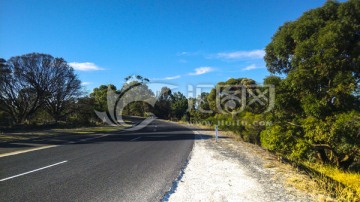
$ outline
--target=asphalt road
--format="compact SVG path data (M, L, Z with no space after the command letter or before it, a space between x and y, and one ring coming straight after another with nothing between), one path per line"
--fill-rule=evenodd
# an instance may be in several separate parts
M56 147L0 158L0 201L159 201L172 185L173 180L177 177L193 146L194 136L192 131L176 124L156 120L140 131L116 133L96 139L70 144L66 144Z

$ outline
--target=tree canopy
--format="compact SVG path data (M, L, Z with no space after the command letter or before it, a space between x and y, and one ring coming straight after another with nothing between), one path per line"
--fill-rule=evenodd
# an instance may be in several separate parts
M344 3L338 3L334 1L327 1L324 6L306 12L296 21L286 23L279 28L266 48L265 60L269 71L275 74L286 75L284 79L273 77L267 78L265 82L276 84L277 88L276 107L272 117L277 123L273 126L268 128L262 134L262 144L271 149L284 153L296 158L308 156L313 152L318 153L321 160L328 163L332 162L340 167L346 168L360 155L359 144L359 135L360 100L359 93L360 71L360 0L351 0ZM347 127L352 123L351 129Z
M80 81L74 72L73 68L69 66L63 58L55 58L51 55L35 53L34 53L13 57L7 61L1 60L1 71L2 71L0 91L0 105L3 110L12 117L12 120L17 123L21 123L30 118L42 106L48 110L55 120L58 120L65 112L69 108L65 106L70 100L78 97L81 93L80 88Z

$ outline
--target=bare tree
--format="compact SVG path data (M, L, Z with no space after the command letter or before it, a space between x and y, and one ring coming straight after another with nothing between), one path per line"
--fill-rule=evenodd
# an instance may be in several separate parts
M61 58L55 58L54 63L54 68L52 72L54 74L54 78L48 83L50 83L48 91L49 95L45 99L46 108L49 113L53 117L55 121L57 121L72 112L74 110L70 106L70 102L74 102L78 97L82 95L81 88L81 83L77 76L74 72L73 68L69 66L65 60Z
M13 57L8 60L3 67L5 74L1 77L0 94L0 102L3 110L10 114L15 122L20 123L30 118L40 107L44 107L55 120L58 120L61 116L65 115L66 110L66 104L73 99L75 99L81 94L80 87L81 89L80 81L75 74L73 68L69 66L65 60L61 58L55 58L50 55L34 53Z

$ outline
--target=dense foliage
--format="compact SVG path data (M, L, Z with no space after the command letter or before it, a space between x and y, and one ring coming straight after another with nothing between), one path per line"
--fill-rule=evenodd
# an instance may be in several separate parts
M193 101L195 104L191 113L193 121L201 121L205 119L209 121L204 123L218 124L221 128L235 131L243 140L259 144L266 148L295 161L307 160L329 164L345 169L360 162L360 33L360 1L352 0L344 3L329 1L322 7L307 12L294 22L287 22L279 28L266 48L265 60L269 71L272 75L264 79L264 87L259 87L261 92L267 86L271 85L276 87L276 98L272 110L264 113L266 106L259 104L259 102L251 103L244 101L258 95L252 88L256 85L255 81L245 78L233 79L223 82L219 82L209 94L203 94ZM237 97L233 97L227 101L226 93L219 92L220 86L231 86L229 90L237 93ZM210 113L200 113L205 110L210 110ZM248 90L241 94L243 87Z
M294 159L311 158L317 155L320 161L333 164L343 168L348 168L354 161L359 159L360 150L360 99L359 95L360 67L360 1L355 0L342 3L328 1L323 7L306 12L297 21L284 23L275 34L271 42L266 48L266 54L265 59L268 69L272 73L280 73L287 76L282 80L280 78L266 81L277 85L277 100L276 107L270 118L274 121L274 125L262 132L262 142L264 146L272 150L288 155Z

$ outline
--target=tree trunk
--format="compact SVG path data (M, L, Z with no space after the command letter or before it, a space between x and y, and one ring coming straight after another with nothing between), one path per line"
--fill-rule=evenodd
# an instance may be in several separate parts
M318 149L318 153L321 161L322 163L327 164L329 163L329 160L326 154L326 153L325 149Z

